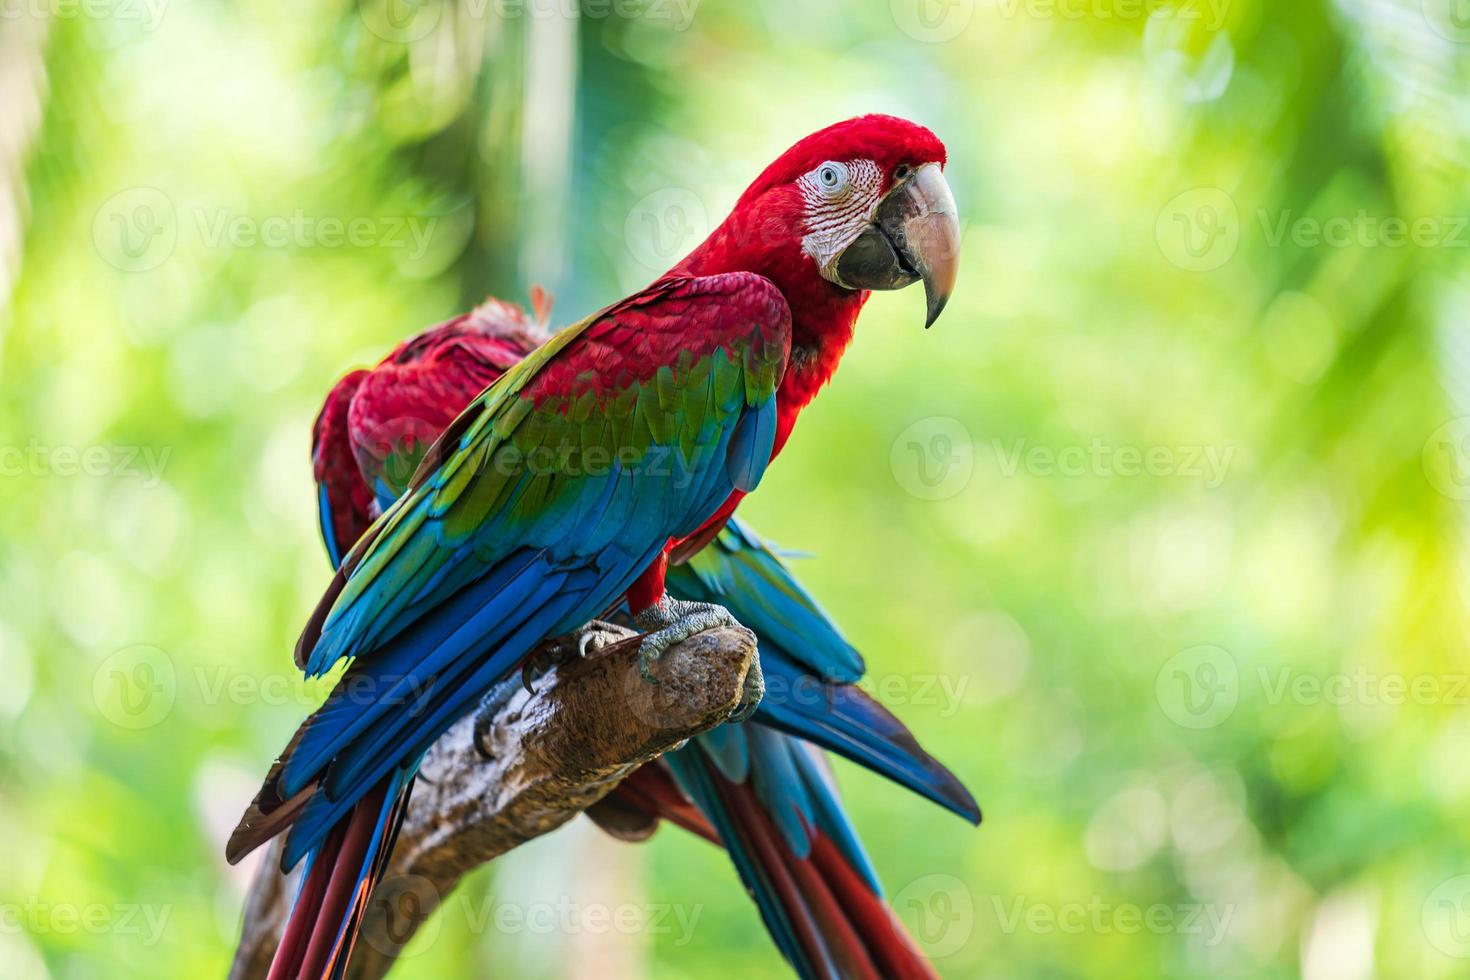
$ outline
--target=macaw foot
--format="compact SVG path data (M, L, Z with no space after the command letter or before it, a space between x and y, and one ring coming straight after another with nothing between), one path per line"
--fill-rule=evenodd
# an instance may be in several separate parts
M571 633L554 639L544 644L529 656L522 667L522 682L527 691L534 693L533 682L554 668L578 660L585 660L594 656L603 649L621 640L624 634L615 627L597 620L593 620Z
M515 693L515 678L511 677L493 687L482 699L476 710L473 723L473 731L474 743L481 756L487 759L494 759L488 735L501 711Z
M633 616L634 625L648 632L640 644L638 654L639 672L646 682L657 683L651 669L668 648L701 632L722 627L742 625L722 605L686 601L665 596L660 602ZM743 721L753 713L764 693L764 683L758 659L753 660L745 679L742 699L731 716L731 721Z
M638 668L644 680L651 683L658 683L652 672L653 664L659 660L667 649L701 632L721 627L740 625L724 607L715 604L680 600L665 596L656 604L632 616L635 625L646 633L640 644L638 652Z

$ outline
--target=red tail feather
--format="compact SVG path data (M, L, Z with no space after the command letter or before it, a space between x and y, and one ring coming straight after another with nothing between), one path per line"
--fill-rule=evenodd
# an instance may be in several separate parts
M297 980L342 976L372 891L384 869L391 842L406 807L408 788L400 792L386 821L384 845L376 853L368 875L362 872L380 820L393 777L389 777L364 796L331 832L313 860L302 889L294 903L267 980Z
M938 977L892 911L829 838L813 828L810 856L802 859L793 852L750 787L725 780L711 769L714 787L744 849L749 853L766 888L778 899L802 952L813 963L831 962L841 976L866 980L934 980ZM719 840L708 821L684 795L662 764L655 763L640 768L614 791L620 804L669 821L719 844Z

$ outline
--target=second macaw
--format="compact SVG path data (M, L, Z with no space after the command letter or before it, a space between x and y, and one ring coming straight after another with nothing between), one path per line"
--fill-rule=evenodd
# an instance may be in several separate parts
M671 644L733 618L718 605L674 599L664 589L670 554L712 540L788 439L799 413L833 373L869 292L924 281L932 323L955 283L959 223L943 173L944 147L929 130L893 116L865 116L831 126L798 142L761 173L710 237L651 286L554 335L478 395L427 451L404 492L348 551L297 644L297 663L312 676L349 661L344 682L303 725L271 770L226 847L231 861L284 831L283 869L309 856L310 865L271 970L274 977L339 975L426 748L548 638L570 633L625 600L644 636L638 656L645 668ZM548 448L558 466L527 465Z

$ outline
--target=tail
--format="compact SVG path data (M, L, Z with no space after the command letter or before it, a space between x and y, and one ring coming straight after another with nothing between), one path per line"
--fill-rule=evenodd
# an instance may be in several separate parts
M657 815L724 844L765 925L783 955L803 979L858 978L905 980L937 977L884 900L872 868L843 809L821 752L791 736L754 724L724 726L662 759L662 765L643 766L627 783L626 798L654 808ZM670 775L684 793L670 792ZM681 799L687 794L697 811Z
M269 980L338 980L344 973L373 889L381 878L406 810L414 781L415 767L397 769L371 790L329 833L322 843L308 855L306 869L269 972Z

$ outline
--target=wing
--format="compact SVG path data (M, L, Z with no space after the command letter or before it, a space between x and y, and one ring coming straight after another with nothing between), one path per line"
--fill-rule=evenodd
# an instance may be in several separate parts
M427 454L408 491L359 542L343 569L339 587L328 592L319 636L308 625L297 655L310 674L320 674L340 659L368 653L522 548L544 549L551 561L578 565L606 550L644 553L659 539L690 534L732 493L759 482L774 436L774 394L789 348L790 314L778 290L763 277L742 273L663 282L556 335L504 374L455 419Z
M476 398L428 451L404 496L386 511L347 556L298 644L298 663L315 675L344 658L356 658L343 683L305 726L262 790L256 820L275 829L295 820L285 859L288 864L310 849L358 798L403 759L416 758L493 683L507 675L542 638L569 630L611 606L670 541L699 527L736 489L750 489L763 473L775 436L775 393L789 349L789 311L776 288L758 275L669 279L553 337ZM269 817L277 801L291 801L290 819ZM244 833L241 848L257 843L255 834Z

